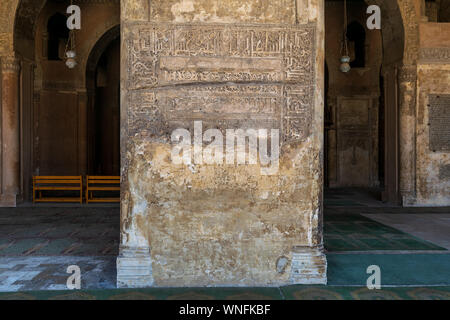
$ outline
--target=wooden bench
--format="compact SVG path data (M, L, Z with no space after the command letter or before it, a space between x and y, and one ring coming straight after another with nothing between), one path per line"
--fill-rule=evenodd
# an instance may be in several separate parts
M83 181L82 176L33 176L33 202L78 202L81 204L83 201ZM79 196L75 197L60 197L56 196L52 197L44 196L43 195L44 190L48 193L56 191L73 191L79 193Z
M120 176L86 176L86 203L99 202L103 203L110 202L120 202L120 197L96 197L94 194L95 191L102 191L107 192L120 191Z

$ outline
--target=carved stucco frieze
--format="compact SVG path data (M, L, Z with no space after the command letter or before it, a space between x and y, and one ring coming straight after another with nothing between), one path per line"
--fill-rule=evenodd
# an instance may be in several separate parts
M1 57L1 71L4 72L11 72L18 73L20 70L20 61L14 57Z
M450 61L450 48L421 48L420 51L420 58L421 62L434 62L449 63Z
M405 49L403 61L407 64L416 64L419 56L419 22L418 18L416 14L416 7L413 0L397 0L400 10L402 14L403 22L403 27L405 31Z
M200 119L208 126L218 128L232 128L251 127L281 129L285 140L304 140L309 136L314 104L315 54L315 28L309 25L291 26L223 25L166 24L127 25L126 35L128 52L126 81L129 92L128 125L130 135L162 136L175 127Z
M399 71L398 78L400 83L410 82L414 82L417 81L417 67L416 65L413 65L409 66L404 66L400 68L399 67Z

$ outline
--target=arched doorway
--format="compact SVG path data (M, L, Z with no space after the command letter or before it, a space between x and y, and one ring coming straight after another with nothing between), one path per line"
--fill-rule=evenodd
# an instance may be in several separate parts
M351 71L343 74L339 69L342 44L341 40L344 29L344 0L331 1L326 1L326 58L328 69L327 97L325 109L330 116L326 119L326 134L325 167L327 171L325 185L334 188L348 188L366 190L380 200L398 204L400 199L399 170L399 126L398 69L402 66L405 39L402 18L398 4L391 1L379 3L382 13L382 30L369 30L366 26L367 15L366 10L371 1L347 1L347 34Z
M86 80L89 104L88 113L88 174L95 175L120 176L120 26L116 26L104 34L97 42L90 54L87 65Z

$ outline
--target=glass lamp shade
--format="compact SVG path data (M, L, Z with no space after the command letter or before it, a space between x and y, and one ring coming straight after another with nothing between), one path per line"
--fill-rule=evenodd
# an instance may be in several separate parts
M72 50L70 50L66 52L66 57L69 58L75 58L76 56L76 52Z
M72 58L68 58L66 61L66 66L70 69L71 69L75 68L77 64L76 60Z
M70 50L66 52L66 58L67 56L66 65L69 69L72 69L76 67L77 65L77 63L75 59L76 57L76 52L72 50Z
M350 57L348 56L342 56L340 61L341 61L340 69L342 73L347 73L351 70L350 61Z

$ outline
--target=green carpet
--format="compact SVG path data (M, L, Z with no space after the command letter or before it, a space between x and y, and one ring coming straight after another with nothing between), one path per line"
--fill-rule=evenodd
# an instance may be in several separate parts
M358 214L342 213L329 214L326 213L324 219L324 245L328 252L339 251L359 251L382 250L447 250L438 246L398 230L382 224Z
M381 284L389 286L415 285L416 286L435 286L437 285L450 286L450 254L327 254L328 270L328 284L333 285L366 285L366 281L369 276L366 272L368 266L373 265L379 266L381 270Z
M314 287L294 286L282 288L284 295L287 300L450 300L450 287L407 287L383 288L380 290L370 290L365 287L352 287L318 286Z
M28 208L4 209L0 208L0 257L33 256L117 256L118 252L120 216L119 208ZM329 252L338 251L397 250L446 250L435 245L374 221L357 213L343 212L336 209L326 209L324 220L324 237L325 247ZM349 206L348 211L352 210Z
M145 289L78 291L47 291L12 293L0 293L0 300L450 300L450 287L408 287L384 288L380 290L369 290L364 287L313 286L303 286L299 285L277 288L184 288L162 289L155 288Z

